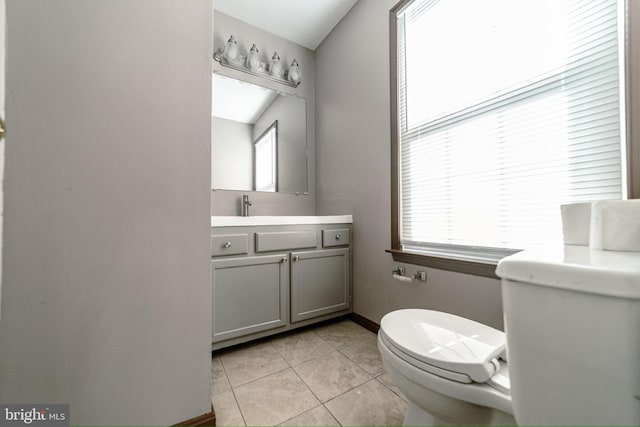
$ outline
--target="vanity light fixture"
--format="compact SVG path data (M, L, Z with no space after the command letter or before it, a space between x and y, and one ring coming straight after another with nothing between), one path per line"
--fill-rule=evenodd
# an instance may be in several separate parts
M295 88L300 84L301 78L300 67L296 59L293 60L289 69L284 68L278 54L274 52L270 63L261 62L258 47L254 44L246 55L241 54L236 39L231 35L224 47L219 49L214 53L213 58L223 66L235 69L246 73L290 86Z

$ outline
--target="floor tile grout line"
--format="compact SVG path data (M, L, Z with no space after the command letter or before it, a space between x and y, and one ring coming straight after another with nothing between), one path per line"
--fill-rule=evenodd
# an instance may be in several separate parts
M343 425L334 414L330 411L328 407L326 407L325 403L321 403L321 404L325 409L338 424L342 427Z
M353 363L357 365L356 366L364 371L360 366L351 360L338 349L334 348L331 352L321 355L300 363L296 365L295 366L294 368L304 364L329 355L335 353L339 353Z
M247 382L240 384L234 386L228 377L229 382L232 387L240 387L253 382L259 380L268 376L282 371L292 366L286 358L282 356L276 347L273 343L273 337L264 341L262 341L256 345L250 345L244 348L240 349L240 351L254 347L258 345L265 345L265 347L271 347L276 354L284 361L287 367L278 370L264 375L258 378L255 378ZM235 352L230 350L229 354L233 354ZM222 359L220 356L219 358L222 364Z
M366 371L349 359L346 359L350 361L355 364L358 368L362 370L365 374L369 378L364 382L352 387L345 391L325 401L321 399L305 381L299 374L294 366L293 369L296 374L305 385L322 405L324 405L331 400L335 399L335 398L344 394L366 383L375 378L367 373ZM337 349L336 349L330 353L323 355L325 356L337 352L343 354ZM340 424L336 417L329 409L325 407L334 418ZM298 365L296 366L302 365L302 363ZM322 357L321 355L317 358Z
M393 393L401 399L406 402L407 402L405 398L399 394L394 390L381 381L379 378L380 377L386 374L387 372L385 371L384 373L377 375L379 376L374 377L375 380L387 389Z
M319 334L318 334L316 330L311 331L321 340L325 343L331 347L336 350L339 348L329 342Z
M374 378L376 377L365 370L362 366L350 358L348 356L338 349L337 351L343 356L357 367L367 375L370 379Z
M236 388L244 387L245 386L256 382L272 375L279 373L288 369L293 369L293 367L289 366L283 368L269 373L262 376L258 378L256 378L244 383L236 385L235 386L231 384L231 387L235 389Z
M384 372L380 374L372 374L367 371L362 365L355 360L350 357L345 353L341 350L337 350L349 360L355 364L373 378L374 378L378 375L382 375Z
M288 360L285 356L283 352L280 352L276 347L276 351L278 351L279 355L293 368L299 365L326 355L339 349L327 342L316 334L313 330L311 330L307 332L313 332L321 341L333 349L330 352L314 356L311 358L307 360L302 361L296 364L294 364Z
M370 378L364 382L353 387L333 397L325 402L322 402L323 405L325 405L331 401L332 401L350 392L359 387L363 386L363 385L375 380L375 378ZM328 407L327 409L331 414L331 412ZM335 415L332 414L335 419Z
M247 422L242 409L240 405L236 395L235 390L228 377L224 363L223 363L221 358L219 356L219 360L222 367L224 373L231 388L231 391L237 406L239 412L245 426L247 426Z
M212 365L213 363L213 358L216 357L217 357L221 368L224 375L224 377L229 385L230 389L234 388L233 387L228 377L228 375L225 368L223 363L219 356L215 356L213 357L212 358ZM214 380L212 377L212 381Z
M246 419L244 412L242 408L239 403L235 390L234 390L232 386L232 393L237 406L240 413L242 419L246 427L248 425Z
M312 408L305 411L300 414L293 416L286 420L285 420L278 424L277 425L276 427L285 423L292 420L293 419L300 416L317 408L322 406L323 408L324 406L321 402L320 404ZM335 420L335 417L325 408L331 415ZM336 420L336 422L337 422L339 423L340 422Z
M293 374L298 375L292 367L288 367L279 371L261 378L265 378L271 375L282 372L288 369L290 369L295 373ZM301 413L294 416L277 424L278 425L279 425L288 421L291 419L301 415L310 410L314 408L310 409L306 410ZM318 401L321 405L322 403L309 388L303 380L302 382ZM243 421L245 422L245 426L248 426L241 409L236 397L237 404L240 410L243 417ZM235 396L235 389L234 391L234 398ZM257 381L256 379L255 381L251 381L253 382ZM249 384L251 383L246 383Z
M351 391L356 388L361 386L375 379L369 375L365 372L365 373L369 378L367 379L363 382L354 386L343 392L336 395L325 401L320 400L322 404L325 404L330 401ZM307 387L311 388L308 385L307 386ZM306 381L305 384L306 385Z
M294 368L303 364L317 359L328 355L338 350L334 348L332 348L332 350L327 353L326 353L319 355L314 356L311 358L303 361L294 365L291 365L292 368Z
M295 369L295 368L292 367L292 369L296 375L301 381L305 386L320 403L321 404L323 404L322 400L317 396L311 388L304 380Z
M370 373L358 362L349 356L344 350L351 347L362 344L366 344L365 340L356 339L356 341L340 348L338 348L338 351L355 364L363 370L370 376L374 379L377 375L381 375L385 372L375 375L377 374ZM358 326L364 331L371 333L372 332L352 322L357 326ZM372 333L374 338L377 335Z
M326 408L341 426L343 426L335 415L330 410L326 405L328 403L350 392L359 387L361 387L373 381L375 381L382 385L385 388L393 393L401 400L406 403L408 403L407 402L387 387L379 381L377 381L377 378L373 378L368 381L357 386L356 386L349 390L336 396L328 401L323 403L324 404Z

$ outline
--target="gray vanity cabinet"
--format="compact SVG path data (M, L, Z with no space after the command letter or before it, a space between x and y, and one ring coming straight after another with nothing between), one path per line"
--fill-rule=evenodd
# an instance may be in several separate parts
M275 328L286 326L288 319L289 284L288 259L286 254L265 255L240 258L214 259L212 263L213 334L212 341L217 342Z
M292 323L348 309L350 305L350 273L349 248L339 249L295 252L291 253L291 319Z
M350 313L351 309L351 254L350 244L351 224L330 224L242 226L212 227L212 299L213 305L212 328L212 349L219 349Z

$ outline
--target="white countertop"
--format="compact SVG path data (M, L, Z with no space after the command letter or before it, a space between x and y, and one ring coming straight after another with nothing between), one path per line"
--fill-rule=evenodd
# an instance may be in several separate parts
M211 216L211 227L217 227L246 226L275 225L317 224L352 223L352 215L329 215L325 216L251 216L247 217L235 216Z

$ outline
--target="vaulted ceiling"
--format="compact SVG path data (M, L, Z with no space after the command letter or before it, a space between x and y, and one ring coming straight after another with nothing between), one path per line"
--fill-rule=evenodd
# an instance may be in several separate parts
M313 50L314 51L340 20L344 17L358 0L214 0L214 8L219 11L249 24Z

